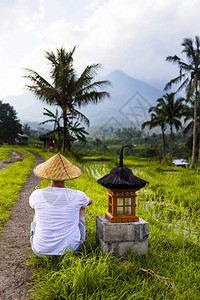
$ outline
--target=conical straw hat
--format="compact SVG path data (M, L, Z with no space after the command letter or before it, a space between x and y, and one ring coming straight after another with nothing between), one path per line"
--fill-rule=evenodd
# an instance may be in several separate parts
M56 181L69 180L77 178L81 176L82 172L80 168L76 166L71 163L63 156L59 153L58 153L45 162L36 166L34 170L34 174L39 177L41 177L45 179L50 179Z

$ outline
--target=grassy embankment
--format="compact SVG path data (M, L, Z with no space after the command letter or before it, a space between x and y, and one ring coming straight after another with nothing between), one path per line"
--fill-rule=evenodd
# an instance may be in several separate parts
M0 162L3 160L8 159L11 155L11 153L8 149L4 148L0 148Z
M33 155L23 149L19 147L15 150L22 153L23 153L25 158L24 160L15 162L0 172L0 228L1 229L3 225L9 214L11 208L13 204L17 198L17 195L26 179L31 169L35 159ZM0 148L0 160L8 158L10 155L9 149L10 150L14 148Z
M168 212L172 210L176 212L174 218L185 216L185 211L189 214L193 221L196 217L199 221L198 206L195 196L199 191L194 189L199 180L199 175L186 170L170 168L163 168L149 162L147 166L146 163L129 160L125 160L128 166L135 170L137 174L150 182L148 189L138 197L137 214L148 222L150 226L149 243L149 255L138 257L128 254L121 258L112 258L104 257L95 242L95 216L104 214L107 210L107 199L106 190L96 183L96 179L108 172L115 166L113 162L76 162L74 158L70 157L71 161L80 166L84 171L82 176L75 180L67 182L67 186L76 189L80 189L93 199L93 204L87 208L86 219L87 238L84 250L81 254L68 253L62 257L55 259L32 255L29 263L35 267L33 278L34 290L33 295L34 299L93 299L128 299L190 299L194 300L200 298L200 255L199 232L195 233L196 238L194 243L191 231L186 237L183 225L176 231L173 226L168 226L168 223L162 221L174 217ZM41 188L50 184L47 180L41 180ZM42 153L45 160L53 154ZM146 196L149 200L146 208ZM164 196L164 204L160 196ZM155 209L159 213L155 217ZM192 209L194 204L196 210Z

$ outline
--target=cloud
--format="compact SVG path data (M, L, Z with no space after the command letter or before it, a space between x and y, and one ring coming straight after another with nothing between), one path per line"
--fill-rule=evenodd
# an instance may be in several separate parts
M165 61L166 56L173 54L180 54L180 45L185 35L194 36L194 23L196 29L200 21L192 16L197 16L197 12L200 5L198 1L194 0L193 4L188 0L179 0L175 2L173 0L165 1L154 0L154 1L144 0L140 1L136 0L110 0L99 5L99 1L96 10L86 19L82 20L82 24L77 26L75 22L68 22L63 18L56 21L49 25L45 33L48 37L50 41L58 45L64 45L67 49L71 49L74 45L78 45L77 52L77 57L78 65L82 67L88 63L101 62L105 65L108 70L117 69L122 69L130 75L140 79L152 82L158 80L162 77L165 81L167 78L166 73L169 69ZM190 17L188 21L182 16L189 15Z
M176 54L182 57L181 44L184 37L193 37L200 34L197 30L200 26L199 12L200 4L199 0L176 0L109 0L81 1L61 0L55 1L38 0L34 1L14 0L12 5L0 5L6 15L10 11L9 23L4 15L2 22L0 55L5 71L17 74L17 68L30 67L42 74L46 74L48 66L44 56L44 50L54 50L58 47L64 46L68 51L76 44L75 65L80 72L87 64L102 63L104 67L104 74L116 69L121 69L129 75L162 89L166 82L178 73L177 67L165 62L166 56ZM77 7L82 10L77 12Z
M78 25L68 22L63 18L59 19L60 20L55 21L48 26L44 33L45 38L52 42L56 45L59 45L56 47L61 47L63 44L67 46L65 47L68 49L73 48L76 43L84 38L85 34L84 30Z
M0 3L1 14L0 25L1 23L0 30L0 34L10 36L14 33L12 32L16 32L20 29L23 31L30 31L34 30L38 22L38 20L40 20L44 18L44 13L43 0L36 0L32 1L22 0L13 0L12 2L10 1L4 1Z

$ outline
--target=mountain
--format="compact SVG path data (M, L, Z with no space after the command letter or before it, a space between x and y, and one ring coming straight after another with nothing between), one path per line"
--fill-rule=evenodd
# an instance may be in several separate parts
M27 123L28 121L33 122L38 122L38 123L46 120L47 118L43 115L44 109L42 108L46 108L54 112L56 111L55 105L54 107L45 104L40 100L36 99L34 95L30 92L27 92L27 93L16 96L7 97L2 100L4 103L8 103L12 106L13 106L17 113L18 118L19 118L22 123Z
M83 107L81 111L88 117L90 121L92 126L97 125L107 125L112 124L118 127L127 126L138 127L145 121L149 118L148 110L151 106L156 105L156 100L164 94L164 92L153 87L141 81L135 79L118 70L111 73L106 77L102 79L111 80L112 86L109 90L111 98L107 99L97 105L93 104Z
M109 125L111 124L117 127L128 126L136 127L149 118L148 113L148 109L152 106L156 104L156 100L164 94L164 92L153 87L141 81L135 79L127 75L121 71L118 70L111 73L103 79L111 81L112 85L109 89L110 95L110 99L106 99L101 103L95 104L91 104L81 108L81 112L89 118L91 126L98 126ZM55 106L51 107L36 99L32 93L28 92L18 96L9 97L3 99L3 103L8 103L14 107L18 114L18 118L24 123L28 121L33 122L41 122L47 119L43 114L43 107L47 108L55 113L56 108Z

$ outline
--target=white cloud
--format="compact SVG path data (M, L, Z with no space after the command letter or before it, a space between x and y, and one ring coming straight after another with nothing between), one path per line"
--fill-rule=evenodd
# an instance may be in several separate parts
M11 92L8 88L12 77L12 91L23 86L23 82L17 79L17 75L22 67L29 67L43 74L47 74L47 62L44 57L44 50L54 50L58 47L64 46L68 50L77 45L75 64L78 70L82 69L88 64L100 62L104 65L104 73L117 69L121 69L131 76L155 85L161 88L170 78L178 73L178 69L165 61L167 55L181 54L181 43L184 37L193 37L200 34L197 30L200 26L199 12L200 4L199 0L176 0L107 0L83 1L62 0L54 1L38 0L34 1L14 0L14 4L0 7L4 14L0 22L0 50L1 68L0 79L4 84L0 86L0 95ZM6 17L9 11L9 21ZM76 12L77 8L83 9Z
M72 24L71 22L67 22L64 18L58 19L60 20L55 21L48 26L44 33L45 36L49 41L54 43L57 47L61 47L63 44L66 45L67 49L69 49L73 47L76 43L76 42L81 40L84 33L80 26Z

